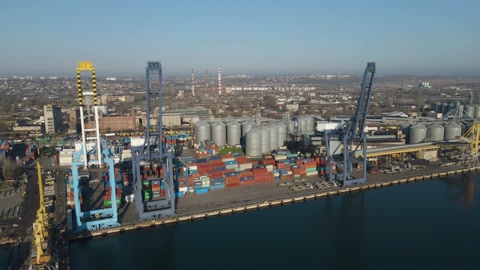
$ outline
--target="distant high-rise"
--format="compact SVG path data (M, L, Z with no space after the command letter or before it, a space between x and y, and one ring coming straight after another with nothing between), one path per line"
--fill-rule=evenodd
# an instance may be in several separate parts
M62 130L62 117L61 108L57 106L50 104L44 106L45 131L47 134L50 133L55 133Z

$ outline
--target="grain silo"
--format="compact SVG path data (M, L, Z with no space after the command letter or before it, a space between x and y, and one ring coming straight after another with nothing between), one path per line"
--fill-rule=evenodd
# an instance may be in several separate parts
M227 144L232 146L240 144L241 136L241 124L236 121L231 121L226 125L227 135Z
M255 128L252 128L246 135L246 155L252 157L260 157L262 154L261 148L262 146L262 133L259 129Z
M270 143L271 137L270 138L271 129L269 128L270 127L264 126L260 129L262 135L261 144L261 151L262 153L266 153L270 151L271 150L270 146L271 147Z
M464 117L467 118L471 118L469 117L473 118L474 117L475 109L472 105L467 105L466 104L464 112L468 115Z
M209 124L206 122L201 120L197 122L194 127L195 129L195 140L198 144L199 143L206 140L211 140L211 129L210 124Z
M242 133L241 132L242 138L244 135L245 137L247 133L254 127L254 123L252 121L246 120L248 121L245 121L241 123L241 127Z
M449 140L458 139L461 135L461 130L462 130L461 126L453 122L449 122L451 123L446 124L444 130L444 140Z
M306 130L304 131L310 132L314 130L314 122L313 117L309 116L311 115L307 115L305 116L306 126Z
M442 125L435 123L430 125L429 125L427 129L428 137L428 141L432 142L443 141L444 139L444 128Z
M278 141L279 143L278 147L284 146L287 139L287 128L285 124L281 122L280 121L277 125L279 129L278 130L279 137Z
M213 141L219 146L224 146L226 143L226 128L225 124L221 121L217 121L211 124L211 136Z
M473 118L476 119L480 118L480 105L475 105L473 106L474 108L474 114Z
M275 123L273 123L269 126L270 130L270 150L273 150L278 149L279 141L278 142L279 136L279 128L277 124Z
M420 143L425 141L427 133L427 129L424 125L420 124L418 124L410 127L410 130L409 143L412 144Z

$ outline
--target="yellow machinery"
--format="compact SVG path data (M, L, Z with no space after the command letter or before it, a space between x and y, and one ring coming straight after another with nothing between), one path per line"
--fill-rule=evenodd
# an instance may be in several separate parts
M37 266L45 265L51 261L50 250L48 240L48 234L47 230L48 226L48 215L45 208L43 192L43 187L41 171L41 167L38 161L37 166L38 181L39 191L40 205L37 211L37 217L33 225L33 230L35 241L36 257L32 259L32 265Z
M463 140L467 142L468 146L462 154L462 156L459 162L463 163L470 167L478 166L479 164L478 153L479 155L480 127L480 123L474 122L470 128L461 138Z

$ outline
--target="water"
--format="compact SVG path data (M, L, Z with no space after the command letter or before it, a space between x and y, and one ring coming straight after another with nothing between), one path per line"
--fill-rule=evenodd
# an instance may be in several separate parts
M73 242L70 249L72 269L276 269L480 269L480 190L480 174L472 174L357 193L247 213L134 232L97 239Z
M0 247L0 269L7 269L10 256L11 250L11 246L9 245L5 246Z

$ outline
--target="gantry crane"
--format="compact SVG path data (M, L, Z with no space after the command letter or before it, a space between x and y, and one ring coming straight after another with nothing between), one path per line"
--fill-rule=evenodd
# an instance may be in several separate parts
M459 163L461 163L469 167L475 167L480 165L479 158L479 154L480 132L480 124L476 120L471 126L467 132L461 137L462 140L467 142L468 144L462 153Z
M92 62L79 62L78 66L76 70L77 82L78 98L81 121L82 145L82 149L74 154L73 162L71 167L74 189L75 211L77 223L77 231L82 231L86 230L90 231L119 226L117 213L118 209L116 194L116 186L114 168L114 162L102 148L99 127L99 119L97 101L96 80L95 69ZM110 192L111 207L107 208L83 211L80 201L80 197L82 192L80 182L78 168L83 165L86 171L90 166L95 165L101 168L105 162L108 167L108 183L104 186L110 187L111 193ZM85 129L84 104L83 100L84 96L81 81L81 71L91 72L91 76L93 95L94 123L93 128ZM87 138L95 143L94 151L90 150L87 151L87 140L86 133L93 132L96 136ZM89 160L89 153L96 153L97 159Z
M39 199L40 203L39 208L37 211L37 217L33 224L34 241L35 245L35 250L36 256L32 260L31 264L36 268L42 268L46 266L51 260L50 247L47 228L48 228L48 220L49 218L45 207L43 193L43 183L40 165L38 161L36 165L37 169L38 180L39 194Z
M364 129L368 111L369 109L374 77L376 70L375 62L368 62L365 70L361 87L360 95L357 102L357 106L355 114L351 119L338 128L332 131L324 131L324 137L326 146L327 158L330 166L336 165L337 169L336 180L340 181L345 186L364 183L366 179L367 162L366 157L366 135ZM353 164L357 164L361 165L362 169L361 175L357 177L353 176ZM355 157L354 154L359 147L363 152L362 157ZM331 168L328 175L330 181L335 180Z
M160 62L148 61L146 69L146 127L144 141L141 145L132 146L132 171L134 182L135 203L138 211L140 220L148 220L175 215L175 200L173 174L173 155L165 150L165 146L162 140L162 113L163 101L162 78L162 68ZM147 169L160 165L163 169L163 175L153 175L145 173ZM151 99L157 101L158 109L157 121L154 125L151 118L155 114L155 107L151 107ZM152 187L153 183L160 183L160 196L156 196Z

